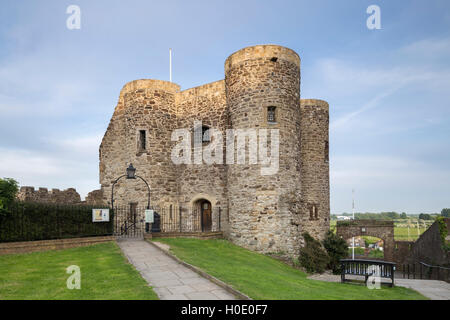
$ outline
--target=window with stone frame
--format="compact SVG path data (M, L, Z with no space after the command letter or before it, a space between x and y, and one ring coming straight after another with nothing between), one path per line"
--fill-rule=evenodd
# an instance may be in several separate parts
M203 126L195 128L194 133L194 137L195 141L199 142L200 141L203 143L209 143L211 140L210 133L210 129L208 126L204 125Z
M139 130L138 147L140 152L141 151L145 151L146 149L146 130Z
M318 206L315 204L310 204L309 206L310 220L318 220Z
M324 156L325 162L329 162L329 142L327 139L325 142L324 151L325 155Z
M270 106L268 107L267 108L267 122L270 123L276 123L276 107L274 106Z

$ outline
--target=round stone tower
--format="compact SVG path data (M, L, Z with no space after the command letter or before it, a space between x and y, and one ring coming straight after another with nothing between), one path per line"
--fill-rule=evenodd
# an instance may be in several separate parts
M105 136L100 147L100 178L105 202L110 201L112 182L125 173L126 168L131 162L136 169L136 174L144 178L150 184L152 205L157 204L161 201L170 201L177 197L176 170L171 160L170 153L172 148L171 133L175 128L176 122L176 114L175 93L179 92L180 86L166 81L147 79L128 82L121 91L118 103ZM138 206L147 206L147 187L140 179L130 181L123 178L114 187L115 205L128 205L135 202Z
M272 150L271 143L276 141L276 131L279 135L279 163L275 164L276 168L271 174L263 173L261 169L266 167L258 153L258 164L249 163L249 145L252 145L252 137L247 139L245 164L237 164L237 157L234 158L235 164L230 164L227 158L227 169L230 230L229 237L237 244L257 251L268 252L282 251L287 253L298 254L299 237L299 226L293 223L291 205L299 200L300 184L300 114L299 106L300 92L300 58L292 49L274 45L259 45L242 49L229 56L225 63L225 74L226 96L229 113L229 129L256 130L260 143L265 128L267 132L268 156ZM233 151L236 157L238 144L236 139ZM228 143L227 154L231 151Z
M301 171L303 211L303 230L308 232L315 237L320 239L324 237L330 226L329 169L329 107L328 103L322 100L312 99L303 99L300 101L301 121Z

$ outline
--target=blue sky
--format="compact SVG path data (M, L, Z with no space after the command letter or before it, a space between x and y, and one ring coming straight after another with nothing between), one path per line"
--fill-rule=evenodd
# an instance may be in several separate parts
M0 16L0 177L14 177L23 185L53 188L76 187L83 197L91 190L98 188L98 147L118 99L119 91L127 81L144 78L168 80L168 47L173 48L173 80L184 89L222 79L225 59L232 53L246 46L270 43L286 46L298 52L302 60L301 98L320 98L330 102L331 213L351 211L351 189L356 188L356 211L436 212L450 205L450 3L446 0L414 1L349 0L345 1L130 1L10 1L1 4ZM366 26L366 8L373 3L381 7L381 30L369 30ZM81 30L66 29L66 8L73 4L81 7Z

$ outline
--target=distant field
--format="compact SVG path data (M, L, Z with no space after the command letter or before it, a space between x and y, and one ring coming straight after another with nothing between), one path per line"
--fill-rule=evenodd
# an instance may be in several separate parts
M395 240L414 241L419 237L419 236L417 232L418 228L410 228L409 231L409 237L408 234L408 228L406 227L396 227L395 226L394 231ZM418 233L422 234L426 229L424 228L420 228Z
M420 226L419 231L419 235L416 223L416 222L413 221L410 223L409 234L408 236L408 231L407 222L406 222L399 220L402 222L395 222L394 232L395 240L406 241L414 241L431 225L432 221L427 221L427 222L426 226L422 224ZM337 220L334 220L330 221L330 228L335 228Z

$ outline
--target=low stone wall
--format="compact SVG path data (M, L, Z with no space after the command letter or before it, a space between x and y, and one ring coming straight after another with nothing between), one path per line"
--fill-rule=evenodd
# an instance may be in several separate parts
M446 251L442 248L442 242L439 230L438 222L434 222L419 238L411 247L410 253L406 260L407 263L413 263L422 262L433 265L447 266L450 265L450 252ZM447 226L447 230L450 230L450 218L447 218L444 220Z
M0 243L0 255L8 254L27 253L39 251L55 250L86 246L94 244L112 241L115 239L113 236L101 236L99 237L73 238L67 239L46 240L36 241L14 242Z
M394 257L393 262L396 262L397 264L401 264L405 262L408 256L410 255L412 246L414 243L414 241L395 241Z

